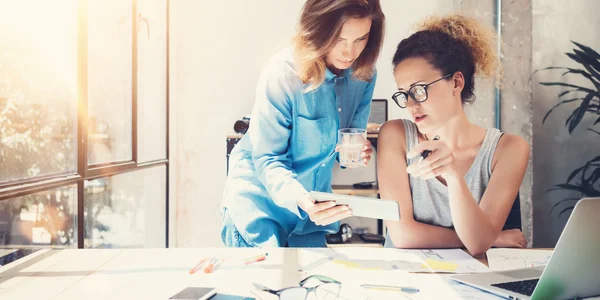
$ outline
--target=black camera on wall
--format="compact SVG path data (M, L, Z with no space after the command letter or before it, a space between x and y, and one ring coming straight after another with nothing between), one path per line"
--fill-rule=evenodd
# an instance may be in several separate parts
M248 131L250 123L250 115L247 115L242 118L243 119L237 120L234 124L234 131L239 134L244 134Z

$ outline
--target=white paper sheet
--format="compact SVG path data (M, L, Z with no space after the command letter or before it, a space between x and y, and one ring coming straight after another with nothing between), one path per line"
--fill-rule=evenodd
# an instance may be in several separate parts
M491 270L499 271L531 267L543 266L547 264L552 254L552 250L515 249L495 248L487 251L488 264Z
M337 273L351 270L374 271L401 271L435 273L475 273L490 271L487 267L462 250L458 249L423 250L379 249L375 251L365 251L365 248L349 248L304 250L300 254L300 271L309 272L330 272Z

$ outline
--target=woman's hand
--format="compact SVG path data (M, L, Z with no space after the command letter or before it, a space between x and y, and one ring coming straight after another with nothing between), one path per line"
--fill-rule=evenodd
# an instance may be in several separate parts
M501 248L524 248L527 246L527 242L521 230L517 229L511 229L509 230L505 230L501 231L493 245L494 247Z
M350 216L352 216L352 211L345 205L338 205L333 201L328 201L316 203L307 193L298 199L298 206L308 214L310 219L317 225L322 226L328 225Z
M440 176L446 179L458 177L458 173L455 168L453 162L453 155L450 149L445 142L438 140L432 140L430 141L426 141L419 144L412 148L407 155L408 158L412 158L417 156L421 156L422 153L427 150L431 151L427 157L419 162L408 166L407 171L410 174L415 177L420 177L424 179L431 179Z
M368 140L367 139L363 145L363 149L361 150L362 164L365 166L367 166L369 161L371 160L371 155L373 151L372 147L372 143ZM340 144L336 145L335 152L339 152L339 150Z

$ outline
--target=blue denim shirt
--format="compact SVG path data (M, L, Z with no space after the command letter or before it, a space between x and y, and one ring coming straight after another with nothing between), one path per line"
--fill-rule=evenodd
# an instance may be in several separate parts
M252 113L248 132L238 143L230 155L229 173L224 192L222 205L245 241L252 245L285 246L290 235L305 235L318 232L326 233L338 231L339 222L325 226L319 226L313 223L297 205L297 200L304 194L310 191L331 192L332 169L337 156L335 149L337 142L337 132L339 128L366 128L376 77L376 73L369 83L351 77L351 68L337 75L327 70L325 81L316 89L306 92L308 86L302 83L296 72L292 49L288 48L273 57L262 72L256 91L256 100Z

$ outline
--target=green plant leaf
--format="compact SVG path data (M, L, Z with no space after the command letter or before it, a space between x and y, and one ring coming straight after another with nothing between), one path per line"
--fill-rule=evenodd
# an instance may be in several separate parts
M554 210L562 204L566 202L575 201L577 201L581 199L582 198L566 198L559 201L553 205L550 211L550 214L552 214Z
M586 78L590 78L592 77L591 74L588 73L583 70L579 69L575 69L567 68L567 71L564 72L560 75L563 76L564 76L568 74L580 74L586 77Z
M565 53L567 56L576 62L582 65L584 65L588 64L582 56L582 52L578 50L574 49L574 52L576 53ZM583 55L585 55L584 53Z
M592 185L600 180L600 168L596 168L590 177L590 182L591 180Z
M538 72L547 70L560 69L569 69L566 67L547 67L545 68L539 69L533 72L532 75Z
M581 187L577 185L569 184L558 184L556 185L555 185L547 191L547 192L559 190L568 190L575 191L583 193Z
M595 95L600 97L600 96L597 91L592 90L588 88L583 87L571 84L559 82L540 82L541 85L552 86L556 86L569 87L577 89L577 91L585 92L587 93L591 93Z
M585 188L585 186L592 186L595 181L596 180L592 180L594 172L591 176L586 176L587 173L588 175L588 170L591 170L589 169L595 166L596 170L600 170L600 156L598 156L588 161L581 167L576 170L581 173L581 183L580 187Z
M600 72L600 54L591 48L589 47L573 41L571 42L573 43L581 49L590 57L592 62L592 66L598 71Z
M592 57L594 57L599 60L600 60L600 54L591 48L580 43L574 41L570 41L577 46L585 52Z
M594 66L597 64L600 64L600 61L586 54L586 53L576 49L572 49L574 50L574 54L567 54L567 56L581 64L595 79L596 81L595 85L598 88L597 82L600 81L600 74L598 70L596 70ZM594 82L590 77L589 79L593 82Z
M589 73L585 71L580 69L566 68L564 69L568 69L560 75L564 76L568 74L579 74L590 80L593 85L598 89L600 89L600 74L599 74L593 70L589 69L589 67L585 65L584 66L590 73ZM595 74L589 74L593 72Z
M567 119L565 122L564 126L567 127L568 125L578 112L580 108L581 107L577 107Z
M561 92L558 96L559 98L571 92L575 91L577 90L569 90Z
M574 179L576 175L582 171L585 167L585 165L578 168L573 171L572 172L569 176L566 182L569 183Z
M570 134L574 131L574 129L578 126L586 112L589 105L594 96L594 94L588 94L584 99L580 105L578 109L577 109L572 113L575 115L569 124L569 125L568 129Z
M570 99L561 101L552 107L546 114L543 119L542 124L546 121L547 117L550 115L553 110L562 105L565 104L579 100L583 100L583 98L572 98L574 99Z
M568 207L564 209L559 213L558 217L560 218L560 216L564 213L571 211L574 209L574 206L570 207Z
M597 57L594 56L596 55L591 55L585 51L584 51L577 49L574 48L573 51L576 56L591 66L595 67L600 62Z

